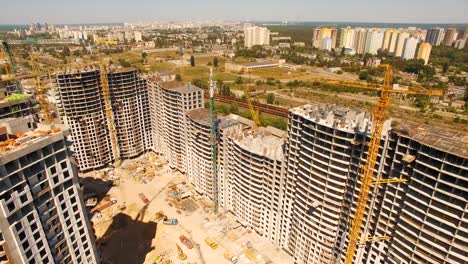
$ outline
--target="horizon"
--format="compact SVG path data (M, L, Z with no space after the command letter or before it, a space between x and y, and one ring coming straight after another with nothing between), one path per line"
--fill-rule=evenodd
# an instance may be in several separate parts
M325 22L423 24L468 24L466 13L468 6L465 0L447 0L440 6L440 1L432 0L417 0L411 1L395 0L390 3L385 1L361 0L350 2L343 0L316 1L298 0L290 0L287 5L278 0L265 0L249 1L245 0L229 1L200 0L196 2L185 0L169 2L142 0L129 3L121 0L108 0L96 1L84 0L77 2L73 2L54 0L41 1L23 0L3 5L4 11L0 19L0 25L25 25L39 21L46 21L53 24L107 24L144 21L282 21L300 22L302 21Z

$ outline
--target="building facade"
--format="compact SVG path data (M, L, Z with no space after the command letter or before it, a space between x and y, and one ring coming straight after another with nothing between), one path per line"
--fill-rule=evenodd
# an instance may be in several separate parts
M72 147L78 161L79 167L83 171L100 168L109 165L116 157L112 154L109 130L109 119L105 114L105 105L99 70L95 69L77 71L61 72L56 74L55 78L56 99L60 117L63 123L71 128L71 138L74 143ZM151 148L151 128L149 112L148 92L146 83L138 74L135 68L112 70L107 74L112 112L117 135L120 158L125 159L136 157Z
M270 32L266 27L250 26L249 26L244 28L244 46L248 48L251 48L252 46L259 45L269 45L270 43Z
M0 259L2 263L99 263L92 227L87 217L81 189L78 182L77 171L73 163L72 153L69 147L70 143L66 138L68 131L54 131L45 136L29 132L17 140L19 146L0 154L0 173L1 177L0 200ZM31 142L26 142L34 136L39 137Z
M421 44L419 47L417 57L418 59L422 59L424 60L426 65L428 64L432 47L432 45L428 43L421 43Z
M147 80L149 89L149 104L152 106L150 111L153 116L151 121L153 146L154 151L161 154L169 163L171 168L176 169L182 172L187 172L187 147L189 138L187 134L188 128L188 121L186 113L191 110L203 108L204 104L203 89L190 84L185 84L177 81L165 82L160 82L158 78L149 77Z
M402 55L402 58L407 60L412 59L415 57L416 50L418 42L418 40L414 38L411 37L407 39L406 38L405 42Z

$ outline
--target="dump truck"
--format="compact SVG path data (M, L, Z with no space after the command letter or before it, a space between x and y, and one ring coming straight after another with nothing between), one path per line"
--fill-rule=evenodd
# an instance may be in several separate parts
M117 202L117 200L113 199L108 198L110 197L105 197L103 202L102 204L95 207L90 210L91 215L93 213L102 211L102 210L111 206Z
M179 238L182 244L184 244L188 249L192 249L194 245L192 241L190 239L183 235L182 234Z
M139 196L142 201L146 204L149 203L149 199L142 193L140 193Z
M232 261L230 262L234 264L237 263L239 260L237 256L236 256L232 253L228 251L227 250L224 254L224 256L227 260Z
M170 225L176 225L178 224L178 220L175 218L171 218L173 219L167 219L163 221L163 224Z
M162 219L163 220L167 220L167 216L165 215L163 211L160 211L155 214L155 220L153 220L157 222Z
M211 247L213 249L217 249L218 245L214 240L210 238L206 238L205 241L205 243Z

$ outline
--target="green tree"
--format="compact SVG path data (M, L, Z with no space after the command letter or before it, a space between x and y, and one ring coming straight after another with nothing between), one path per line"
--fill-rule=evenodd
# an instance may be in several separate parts
M195 58L192 54L190 58L190 63L193 68L195 65Z
M275 100L275 95L272 93L268 93L266 96L266 102L269 104L273 104Z
M65 46L63 49L63 55L66 56L70 56L71 53L69 48L67 47L69 46Z
M175 76L175 80L178 81L182 81L182 78L180 74L176 74Z
M243 80L241 76L238 76L234 82L236 84L242 84L243 82Z
M234 114L238 114L239 112L239 107L237 103L232 103L230 106L230 112Z
M442 70L443 74L447 73L447 72L449 68L449 63L448 62L444 62L442 66Z
M359 79L362 80L368 80L369 76L369 75L368 71L364 70L363 70L359 72Z
M218 67L218 59L216 56L213 60L213 65L214 67Z
M142 63L145 64L146 62L146 61L148 54L145 52L144 52L141 54L142 58Z

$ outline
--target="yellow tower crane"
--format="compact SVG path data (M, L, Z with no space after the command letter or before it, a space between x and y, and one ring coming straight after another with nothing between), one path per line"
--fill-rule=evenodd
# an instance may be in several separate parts
M260 124L260 121L258 112L254 109L251 99L250 93L250 89L248 85L247 84L244 88L244 92L245 98L249 108L249 112L251 113L252 119L254 123L253 126L253 128L258 128Z
M382 65L385 69L385 75L383 87L374 87L370 88L380 89L381 93L379 100L373 111L372 118L372 129L368 146L368 153L366 161L364 165L360 180L361 184L360 190L357 203L356 212L352 221L351 228L348 237L349 242L346 253L345 260L345 264L352 264L356 251L357 245L364 242L385 240L391 237L368 237L361 239L361 229L371 186L375 184L397 183L406 181L406 179L374 179L374 171L377 161L384 123L386 119L390 101L390 93L419 94L434 96L439 96L443 93L439 90L404 91L392 91L392 69L390 65ZM349 86L360 88L368 89L371 87L363 86L351 82Z
M41 78L41 74L40 67L34 55L32 53L30 56L30 60L32 68L33 75L35 80L35 86L38 100L40 108L41 117L44 123L47 124L52 124L53 119L50 113L49 104L46 94L47 93L47 89L43 84Z
M120 150L118 145L118 141L115 123L114 121L114 117L112 109L111 101L110 92L107 75L107 68L103 59L100 62L100 73L101 87L104 99L105 111L111 142L111 147L114 159L114 166L119 166L121 161L120 154Z

